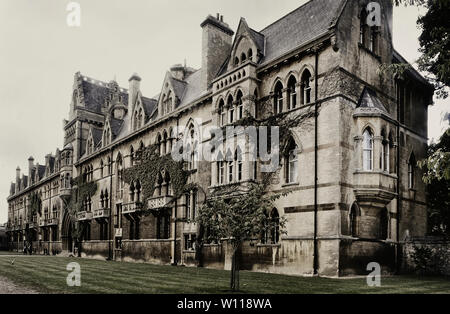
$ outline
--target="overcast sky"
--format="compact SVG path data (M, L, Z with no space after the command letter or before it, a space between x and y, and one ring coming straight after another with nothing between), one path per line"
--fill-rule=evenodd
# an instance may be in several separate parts
M76 1L81 5L81 28L69 28L66 22L68 0L0 0L0 223L7 221L7 198L11 182L15 177L15 170L17 166L28 173L27 158L33 156L36 162L44 163L44 155L54 153L57 147L62 147L63 141L62 121L68 114L74 73L80 71L85 75L107 82L115 78L121 86L128 88L128 79L134 71L139 73L143 80L141 88L145 96L153 96L159 92L166 71L172 64L187 62L188 66L199 68L201 63L201 31L200 24L208 14L222 13L226 22L235 30L241 16L245 17L251 28L259 30L306 2L297 0L83 0ZM401 7L394 10L394 43L397 50L410 62L418 58L418 37L420 33L415 24L419 13L418 9ZM438 138L442 130L442 112L450 111L450 101L438 101L430 110L430 138Z

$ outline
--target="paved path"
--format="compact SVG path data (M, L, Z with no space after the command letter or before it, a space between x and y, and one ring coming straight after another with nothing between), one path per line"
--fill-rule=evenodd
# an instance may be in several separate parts
M21 287L17 285L8 279L0 276L0 294L36 294L39 292L27 288Z

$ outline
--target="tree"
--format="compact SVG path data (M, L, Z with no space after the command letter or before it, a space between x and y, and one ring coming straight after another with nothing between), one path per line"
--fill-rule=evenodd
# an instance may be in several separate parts
M247 190L240 190L236 188L232 191L220 192L221 195L214 195L207 199L196 218L197 223L207 231L203 241L226 239L232 250L232 264L230 286L233 292L239 290L239 262L237 257L237 253L239 249L244 242L260 238L261 234L275 232L284 233L285 222L285 218L274 219L269 215L274 207L274 201L287 193L267 194L265 184L257 183L250 183ZM229 195L225 198L223 194Z
M450 236L450 150L450 129L448 129L441 138L439 142L430 146L428 152L428 158L419 162L419 166L425 171L423 178L424 182L427 183L427 196L429 209L428 214L428 218L429 230L431 234L436 235Z
M448 17L450 14L450 1L446 0L392 0L396 6L403 5L411 5L422 6L427 9L426 15L418 17L417 25L422 29L422 33L419 38L420 48L419 50L422 54L417 61L419 70L433 75L426 78L433 83L436 90L436 93L439 98L445 98L449 95L446 88L450 86L450 21ZM402 77L405 71L412 67L410 64L382 64L378 72L383 75L386 74L395 77Z
M419 38L421 56L418 61L420 71L425 71L434 75L433 81L435 85L438 96L448 96L443 88L450 86L450 1L446 0L428 0L425 5L428 10L426 14L418 19L418 25L422 28L422 33Z

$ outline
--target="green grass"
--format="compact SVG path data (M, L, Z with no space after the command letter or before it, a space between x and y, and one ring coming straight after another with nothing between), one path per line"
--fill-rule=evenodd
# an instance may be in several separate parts
M157 294L161 293L182 294L213 294L228 293L229 275L228 271L195 268L112 262L73 258L34 256L16 256L13 265L10 257L0 256L0 276L6 277L19 284L46 293L144 293ZM274 293L298 294L307 293L404 293L450 293L450 280L442 278L396 277L382 278L382 287L376 288L367 286L365 278L347 279L309 278L247 272L241 271L241 293L267 294ZM66 278L69 273L66 269L67 264L74 261L79 263L81 267L81 287L67 287Z

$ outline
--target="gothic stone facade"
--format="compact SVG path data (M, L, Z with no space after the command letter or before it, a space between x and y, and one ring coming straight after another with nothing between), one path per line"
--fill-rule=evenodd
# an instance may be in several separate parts
M194 193L172 200L170 180L162 169L154 197L144 201L144 209L136 205L142 196L141 183L125 184L121 177L124 169L132 165L136 150L157 143L162 154L168 154L181 135L179 130L183 128L199 130L230 124L248 115L264 117L286 111L290 115L306 112L316 112L293 129L290 145L272 183L271 191L292 189L293 193L277 201L271 214L287 217L286 234L272 234L244 245L241 251L242 269L289 274L339 276L365 273L368 262L379 262L384 272L393 272L400 258L399 247L405 236L424 236L427 227L425 190L416 162L425 156L427 145L427 107L431 104L433 88L412 68L401 79L395 80L377 73L379 65L406 62L394 49L392 43L392 5L390 0L381 1L382 23L381 27L369 27L365 22L367 1L315 0L307 3L260 31L254 31L242 17L235 33L220 15L207 17L202 24L202 68L197 70L178 64L167 72L159 96L146 98L140 91L141 78L136 74L130 78L128 91L113 82L100 82L76 72L69 118L64 125L65 139L63 148L46 157L45 164L36 164L30 157L28 175L21 175L19 168L8 198L8 232L10 249L22 249L25 232L32 232L33 250L37 253L55 254L73 250L72 224L64 208L64 200L71 192L71 179L81 176L98 184L97 192L85 201L83 211L77 214L77 219L87 225L81 254L88 257L167 264L196 265L198 256L195 244L198 226L189 222L210 192L224 186L258 180L261 174L261 163L248 161L220 163L201 160L191 162L190 182L196 182L204 193ZM225 242L203 245L202 262L205 267L230 269L230 254ZM34 192L42 198L41 213L31 218L28 214ZM158 209L158 214L142 215L148 209ZM249 145L244 145L240 154L248 155ZM207 144L212 138L201 138Z

